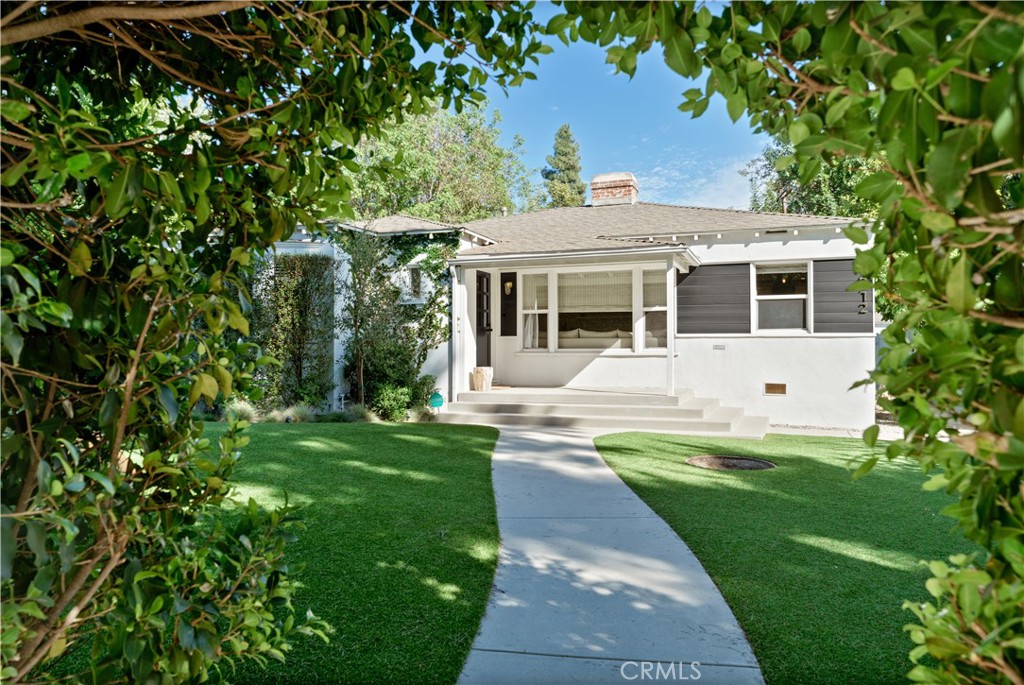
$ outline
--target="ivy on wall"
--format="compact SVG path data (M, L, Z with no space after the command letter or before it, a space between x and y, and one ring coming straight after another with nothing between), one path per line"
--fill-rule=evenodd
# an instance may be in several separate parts
M336 323L334 304L336 263L333 256L321 254L304 255L279 254L257 266L251 287L253 299L250 320L252 341L259 344L264 354L271 356L280 363L260 367L254 380L265 391L261 403L266 408L286 406L301 402L316 407L324 407L328 402L336 381L333 375L333 346Z

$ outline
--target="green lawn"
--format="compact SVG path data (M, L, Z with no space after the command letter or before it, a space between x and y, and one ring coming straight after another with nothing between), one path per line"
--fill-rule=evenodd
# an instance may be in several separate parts
M712 439L632 433L604 436L595 440L600 453L621 478L681 536L708 570L744 628L770 685L856 683L860 685L904 682L911 665L906 656L913 645L902 629L914 616L900 608L904 599L922 600L928 597L923 585L929 573L916 562L973 549L952 530L954 522L938 513L951 500L943 494L920 490L924 478L917 465L909 462L880 464L860 481L851 480L850 460L867 449L860 440L770 435L763 441ZM778 463L778 468L766 471L722 472L704 470L684 464L684 458L699 454L733 454L759 457Z
M477 630L493 580L499 541L490 472L490 458L498 431L484 427L419 424L324 424L262 424L246 431L251 438L234 477L239 498L253 497L266 507L283 503L282 490L287 490L290 502L304 505L300 515L308 527L288 552L293 562L305 566L293 576L306 585L295 601L299 615L310 609L337 629L329 645L301 637L284 665L275 662L266 670L248 664L231 677L238 684L291 683L399 682L450 683L456 680ZM224 430L216 424L207 424L207 432L215 436Z

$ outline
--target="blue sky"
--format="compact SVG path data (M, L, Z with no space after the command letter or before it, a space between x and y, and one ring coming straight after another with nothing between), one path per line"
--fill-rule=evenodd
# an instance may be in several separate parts
M724 100L716 100L698 120L676 109L683 100L681 93L695 84L667 69L658 46L639 60L637 72L632 80L606 63L603 48L580 42L567 47L555 40L553 53L542 57L534 70L538 78L510 91L507 97L498 89L490 89L491 106L502 113L503 144L509 145L517 132L526 139L526 167L539 170L551 152L557 127L568 122L581 148L582 178L588 182L595 174L612 171L631 171L637 176L641 201L745 209L749 208L748 181L737 173L752 159L758 156L769 138L754 133L745 119L733 124L725 110ZM534 180L540 182L539 171Z

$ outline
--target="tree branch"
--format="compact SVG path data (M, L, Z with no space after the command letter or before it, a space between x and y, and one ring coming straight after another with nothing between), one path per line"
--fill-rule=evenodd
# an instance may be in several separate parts
M176 20L209 16L245 8L257 4L250 0L226 0L193 5L153 6L138 4L99 5L65 15L59 15L32 22L15 25L4 30L4 43L8 46L58 33L93 23L112 20L159 21Z

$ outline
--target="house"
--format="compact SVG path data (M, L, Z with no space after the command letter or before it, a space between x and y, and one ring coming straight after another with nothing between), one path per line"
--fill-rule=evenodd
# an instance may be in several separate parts
M638 201L638 183L631 173L611 173L593 178L591 205L496 217L455 226L398 215L343 227L386 235L459 233L458 255L451 262L450 340L430 354L423 371L437 377L438 391L457 406L474 396L469 390L474 369L487 369L497 387L605 392L605 405L632 399L621 393L640 394L675 406L687 398L713 398L714 406L733 407L768 424L862 429L874 423L874 386L851 387L875 366L875 334L872 290L847 290L857 279L851 268L856 246L842 234L852 219L665 205ZM420 283L414 259L404 274L410 294L433 285ZM506 404L527 401L523 395L508 394Z
M464 248L452 262L453 288L449 397L456 398L469 389L471 373L476 366L493 368L494 383L507 386L583 388L610 391L642 388L671 397L685 391L768 419L769 423L861 429L874 423L874 386L850 387L873 369L875 356L872 290L850 291L854 245L842 232L852 219L664 205L638 201L637 181L631 173L612 173L593 178L591 205L492 218L467 224L464 228L487 243Z

